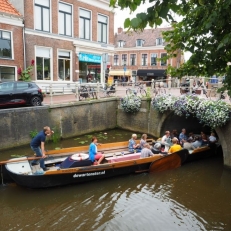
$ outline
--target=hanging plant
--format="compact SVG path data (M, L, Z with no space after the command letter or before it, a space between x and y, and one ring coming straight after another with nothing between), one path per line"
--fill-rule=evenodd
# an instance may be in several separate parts
M158 96L153 99L152 104L153 108L157 110L162 113L169 110L173 111L175 115L188 117L193 116L197 118L201 124L207 125L213 129L217 127L223 126L230 118L230 106L225 102L221 100L217 101L214 101L206 99L201 99L197 96L188 94L183 96L175 97L168 95L164 95Z
M139 111L140 111L141 103L141 98L135 94L131 94L129 95L128 95L123 98L121 98L121 106L123 111L129 113L135 113Z

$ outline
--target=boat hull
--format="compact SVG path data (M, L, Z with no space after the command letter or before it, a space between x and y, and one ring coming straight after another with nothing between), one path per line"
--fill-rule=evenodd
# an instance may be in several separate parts
M51 174L37 175L26 175L16 174L9 171L8 173L15 182L19 185L30 188L46 188L51 187L62 186L72 184L84 183L90 181L113 177L121 175L129 174L148 170L151 162L146 163L134 165L130 165L118 168L114 168L113 166L106 168L102 165L102 169L97 166L88 170L82 171L78 171L75 169L59 170L60 173Z

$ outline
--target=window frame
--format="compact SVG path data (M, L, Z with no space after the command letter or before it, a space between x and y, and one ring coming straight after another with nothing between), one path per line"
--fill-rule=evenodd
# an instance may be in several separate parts
M162 37L158 37L157 39L156 37L156 46L162 46L164 42L164 41Z
M119 54L114 54L113 61L113 66L119 66ZM117 61L117 64L115 64L115 56L117 56L117 60L116 58Z
M130 66L134 66L136 65L137 61L136 62L137 58L137 54L130 54L130 62ZM134 65L132 63L132 57L131 56L134 56L135 58L135 60Z
M34 2L34 29L37 31L41 31L51 33L52 32L51 21L51 2L52 1L48 0L49 4L49 7L42 5L39 4ZM41 27L42 29L40 30L41 29L36 29L36 25L35 23L36 17L35 19L36 13L35 15L36 6L41 8L42 9L44 8L49 10L49 31L43 30L43 12L41 10Z
M52 47L36 46L35 47L35 79L36 77L35 81L39 82L40 81L47 81L45 82L53 81L53 49ZM37 57L44 58L45 58L47 57L37 56L37 48L40 48L49 49L50 55L50 80L45 80L43 75L43 79L41 80L39 79L38 81L37 74ZM43 73L44 71L44 59L43 61Z
M167 66L168 64L168 60L166 60L166 64L164 65L162 65L162 60L160 60L160 66ZM160 54L160 58L162 58L162 54L165 54L167 57L167 53L165 52L164 52Z
M123 67L125 63L126 65L127 67L128 61L128 55L126 54L121 54L121 64ZM126 57L126 61L124 63L123 57Z
M136 42L136 47L143 47L143 44L144 40L142 39L137 39ZM138 40L140 43L140 45L138 45Z
M158 53L151 53L150 56L150 66L157 66L158 64L157 57L158 59ZM154 65L152 65L152 59L153 57L151 56L155 54L156 55L155 59L156 57L156 64Z
M59 58L59 52L61 51L68 52L70 53L70 76L70 80L61 80L57 79L58 82L71 82L73 78L72 65L72 59L73 61L72 55L72 51L70 50L58 49L57 52L57 72L59 76L59 59L61 59L66 60L65 59L66 58ZM67 60L69 60L69 59L66 59Z
M71 8L71 13L65 12L67 11L63 11L59 9L58 10L58 16L59 14L59 13L63 13L64 15L64 34L61 34L60 31L58 32L61 36L62 35L70 37L73 37L73 5L71 4L65 3L67 2L61 2L61 1L57 3L60 4L60 3L64 5L70 6ZM67 35L66 32L66 15L70 15L71 17L71 25L70 27L71 31L71 35ZM58 17L58 30L59 28L59 23L60 17Z
M6 65L0 65L0 70L2 66L3 67L7 67L14 68L14 79L11 81L15 81L17 79L16 75L17 71L17 67L16 66ZM0 81L2 81L1 74L1 70L0 73Z
M12 31L0 29L1 34L3 33L1 32L6 32L10 33L10 39L11 53L11 57L1 57L0 55L0 59L9 60L13 60L14 58L14 53L13 38L13 32Z
M148 66L148 54L146 53L142 53L141 56L141 66ZM145 61L146 59L146 64L143 64L143 56L145 56L146 54L146 58Z
M92 39L92 11L87 9L81 8L79 8L79 19L78 17L79 21L79 38L84 40L88 40L91 41ZM80 24L80 20L81 18L84 19L84 38L81 38L81 33ZM89 32L90 30L89 35L89 39L85 38L86 36L85 21L85 20L89 20ZM80 14L81 10L86 11L90 13L90 19L82 16Z
M107 44L108 42L108 29L109 17L105 15L101 14L97 14L97 41L100 43L102 43ZM106 42L104 42L102 41L103 37L102 28L103 30L103 25L106 25ZM104 23L99 21L99 17L98 16L101 16L106 18L107 19L107 23ZM101 27L101 41L98 40L99 26L100 23L102 25L100 25Z

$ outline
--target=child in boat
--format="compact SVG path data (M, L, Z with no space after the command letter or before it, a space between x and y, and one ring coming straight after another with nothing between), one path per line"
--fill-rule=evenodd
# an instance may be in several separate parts
M105 157L106 156L101 153L98 153L97 150L97 139L96 137L92 137L92 143L90 144L89 151L89 158L94 164L95 165L96 165L100 164Z
M130 138L128 146L129 152L133 153L136 152L140 152L141 151L140 144L136 144L135 140L137 139L137 135L135 134L133 134L131 140Z

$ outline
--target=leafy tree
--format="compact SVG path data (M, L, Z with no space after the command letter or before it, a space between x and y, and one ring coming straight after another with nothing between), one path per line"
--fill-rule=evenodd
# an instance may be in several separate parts
M176 52L180 50L184 51L188 51L192 53L192 55L187 62L183 64L177 70L169 66L168 70L173 76L194 75L201 76L224 75L226 76L223 89L229 89L229 95L231 95L231 67L226 64L231 61L231 0L180 0L148 0L153 5L147 8L147 12L138 13L134 19L127 18L124 23L124 27L130 30L141 30L148 26L155 27L161 25L164 20L171 23L174 29L163 33L166 42L168 42L165 48L168 53L168 57L176 56ZM141 5L147 1L143 0L110 0L111 6L123 9L128 8L133 12ZM181 17L180 22L174 22L174 18L171 16L175 13Z

